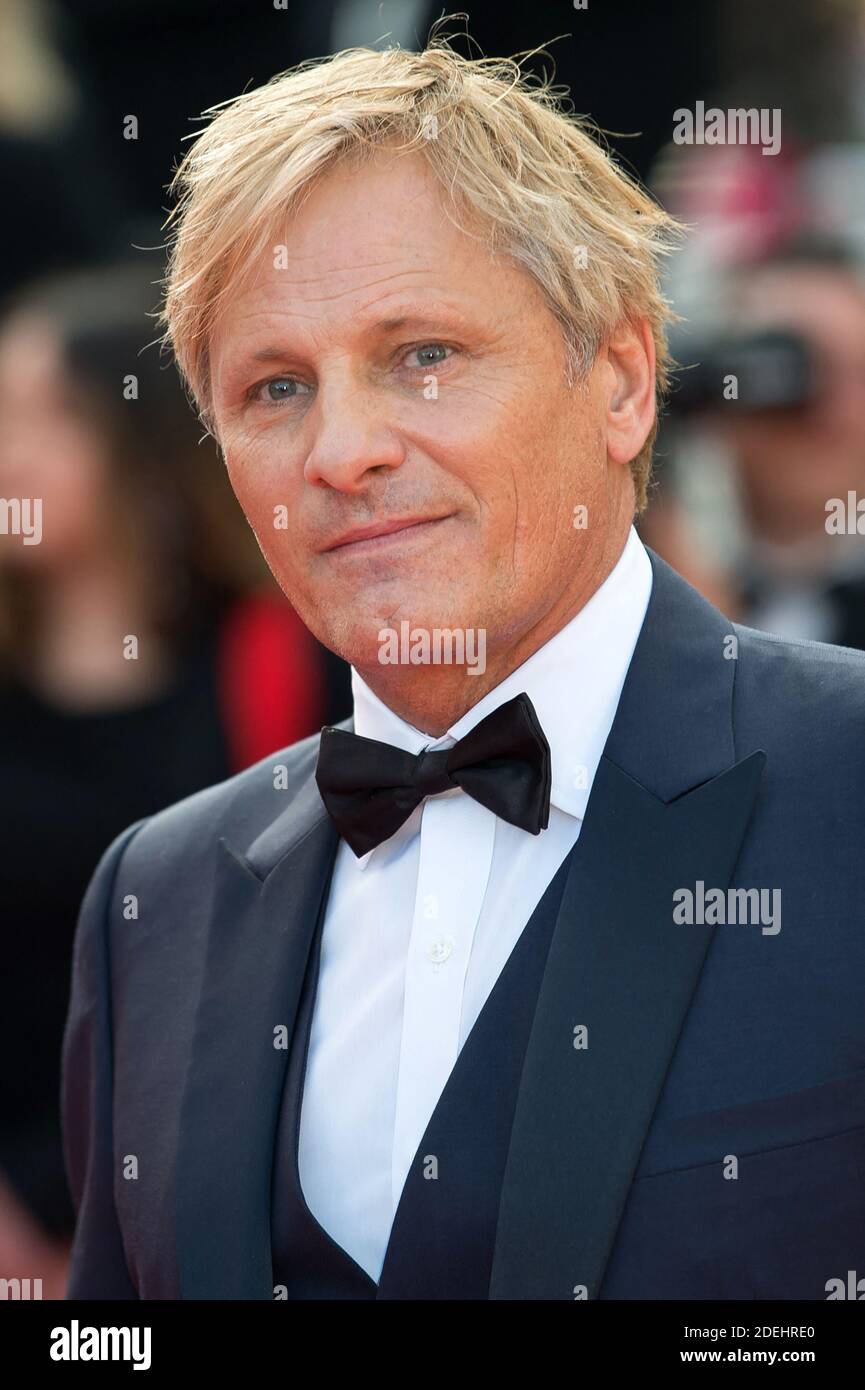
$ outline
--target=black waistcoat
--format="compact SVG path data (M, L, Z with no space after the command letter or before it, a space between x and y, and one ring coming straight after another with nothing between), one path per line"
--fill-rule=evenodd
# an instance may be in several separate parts
M279 1296L291 1299L488 1299L499 1200L523 1060L571 857L569 853L548 886L504 966L460 1052L409 1169L396 1212L378 1285L324 1230L308 1208L300 1184L297 1159L301 1102L318 972L326 893L317 923L289 1055L276 1140L272 1195L273 1280Z

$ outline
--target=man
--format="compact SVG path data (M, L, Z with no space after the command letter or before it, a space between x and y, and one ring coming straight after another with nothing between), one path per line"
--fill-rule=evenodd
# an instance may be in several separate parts
M355 50L287 75L225 107L196 142L183 167L165 314L177 358L222 449L236 494L281 585L314 633L353 664L354 718L132 827L106 851L82 910L64 1055L64 1130L77 1218L70 1298L362 1299L819 1298L860 1259L865 1228L865 1031L860 998L865 937L856 866L862 839L864 659L850 651L785 643L732 625L639 542L631 522L645 501L657 395L668 375L657 261L676 229L572 120L504 65L465 61L441 44L419 54Z
M865 649L865 520L848 523L848 498L865 498L865 293L860 269L843 245L800 238L764 262L743 268L732 280L731 313L735 333L786 332L796 336L812 361L809 397L790 409L721 413L718 422L735 470L747 538L738 575L742 607L749 623L778 633Z

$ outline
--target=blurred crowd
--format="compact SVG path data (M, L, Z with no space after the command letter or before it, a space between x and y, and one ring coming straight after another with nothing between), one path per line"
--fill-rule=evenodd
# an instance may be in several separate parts
M197 113L299 61L362 42L421 46L438 6L326 0L251 7L239 0L126 0L0 0L0 165L11 198L0 265L0 499L41 499L40 537L0 534L0 1279L42 1277L44 1297L62 1297L73 1216L63 1168L58 1108L60 1052L75 922L85 886L109 841L127 825L350 713L349 670L307 632L271 580L232 496L214 442L205 434L155 339L166 184ZM549 44L557 79L606 130L619 156L690 229L669 270L668 295L681 317L673 346L680 370L659 438L656 486L639 530L648 543L733 619L784 635L865 648L865 131L863 19L859 4L669 3L660 18L635 0L573 12L558 5L467 4L470 34L485 53L501 55ZM703 101L781 110L781 150L673 144L673 111Z

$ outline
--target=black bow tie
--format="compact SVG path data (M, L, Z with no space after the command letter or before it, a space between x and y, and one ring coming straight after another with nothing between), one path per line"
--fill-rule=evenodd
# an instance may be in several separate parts
M315 775L325 807L343 837L358 858L395 833L424 798L457 786L503 819L535 835L548 826L551 786L551 759L549 746L529 697L524 692L492 711L450 749L427 750L414 755L391 745L330 726L323 727Z

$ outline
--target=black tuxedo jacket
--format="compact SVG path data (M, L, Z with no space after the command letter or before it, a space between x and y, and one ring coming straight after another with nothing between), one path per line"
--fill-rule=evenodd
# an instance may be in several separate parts
M865 655L845 649L784 641L732 624L650 551L654 574L651 601L567 873L522 1066L498 1212L489 1296L494 1299L571 1299L578 1281L592 1298L826 1298L829 1281L865 1272L865 916ZM336 839L314 782L316 736L129 828L104 855L81 910L63 1057L63 1115L67 1168L78 1217L69 1290L71 1298L272 1298L270 1176L286 1053L261 1044L274 1019L293 1025L310 941ZM736 888L765 890L775 924L762 914ZM681 921L685 889L693 893L694 921ZM711 892L731 922L704 911ZM585 1025L588 1047L572 1046L576 1026Z

